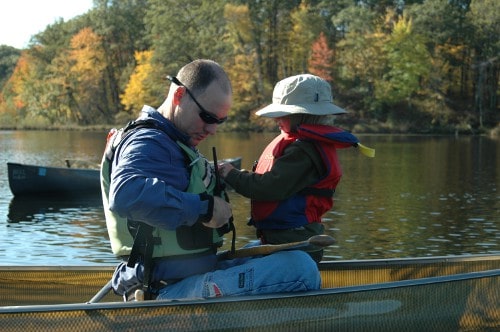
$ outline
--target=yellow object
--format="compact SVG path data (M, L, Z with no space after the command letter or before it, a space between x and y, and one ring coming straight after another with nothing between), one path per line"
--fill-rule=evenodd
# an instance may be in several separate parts
M375 149L370 148L365 146L360 143L357 144L357 145L360 150L361 153L366 156L371 158L375 157Z

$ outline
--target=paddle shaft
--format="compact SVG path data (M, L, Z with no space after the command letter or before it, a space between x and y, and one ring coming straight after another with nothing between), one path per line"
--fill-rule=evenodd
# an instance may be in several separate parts
M111 280L109 280L106 285L102 287L100 291L90 300L87 303L89 304L98 302L107 295L112 288L111 284Z
M230 259L254 256L264 255L268 255L279 251L290 250L302 250L315 249L319 247L322 248L333 244L335 241L333 238L327 235L316 235L304 241L273 245L260 245L252 247L238 249L233 252L227 251L222 252L218 255L220 259Z

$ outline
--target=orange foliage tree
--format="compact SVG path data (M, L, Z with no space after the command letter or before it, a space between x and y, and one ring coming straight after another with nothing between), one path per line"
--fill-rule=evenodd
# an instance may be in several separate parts
M104 52L101 45L101 38L90 28L84 28L71 38L69 58L73 65L70 71L75 80L76 85L73 87L75 91L75 100L77 108L79 121L85 123L92 123L91 119L100 104L104 105L107 102L105 85L103 87L103 72L106 67Z
M106 103L106 89L103 83L103 74L106 64L104 57L104 53L101 46L101 39L93 32L91 28L83 28L71 38L69 48L53 59L48 69L49 73L47 83L51 85L53 93L51 99L52 105L52 109L56 110L61 122L72 122L80 124L88 124L93 123L99 114L98 110Z
M153 89L149 88L148 80L153 74L153 68L152 63L153 53L152 49L147 51L137 52L135 54L135 59L137 64L134 71L131 75L129 80L125 88L124 93L120 95L121 102L124 106L126 111L133 117L136 115L130 113L138 109L144 105L155 105L157 98L151 94Z
M325 34L321 32L318 38L313 43L311 48L312 52L308 62L308 71L312 74L316 75L330 82L333 80L333 76L332 72L334 57L334 51L329 48Z
M288 76L306 72L308 69L308 59L311 53L311 45L313 44L316 37L324 28L325 30L324 22L315 10L306 2L302 2L299 6L290 13L291 29L288 35L288 39L286 48L287 56L283 58L286 63L284 72L284 76Z
M22 97L24 88L26 81L26 77L29 76L30 68L30 62L27 53L23 52L17 63L13 73L6 85L6 86L11 94L12 100L15 107L18 110L22 109L25 105Z
M24 51L18 60L11 76L6 83L3 89L4 105L6 113L10 114L17 125L28 126L47 125L51 114L46 113L48 102L47 98L44 98L46 87L43 81L39 79L40 74L39 65L37 59L31 56L29 52Z

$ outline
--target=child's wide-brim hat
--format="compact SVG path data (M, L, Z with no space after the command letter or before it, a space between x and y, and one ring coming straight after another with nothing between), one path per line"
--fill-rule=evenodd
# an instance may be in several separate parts
M273 92L273 103L256 112L259 116L274 118L295 114L327 115L336 114L344 114L346 111L333 103L333 99L331 87L329 83L319 77L309 74L303 74L292 76L279 81L276 85Z

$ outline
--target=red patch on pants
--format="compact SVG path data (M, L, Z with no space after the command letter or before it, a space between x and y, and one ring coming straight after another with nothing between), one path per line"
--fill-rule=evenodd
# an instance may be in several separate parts
M210 282L208 286L209 292L209 297L221 297L223 296L222 292L218 286L215 283L211 282Z

